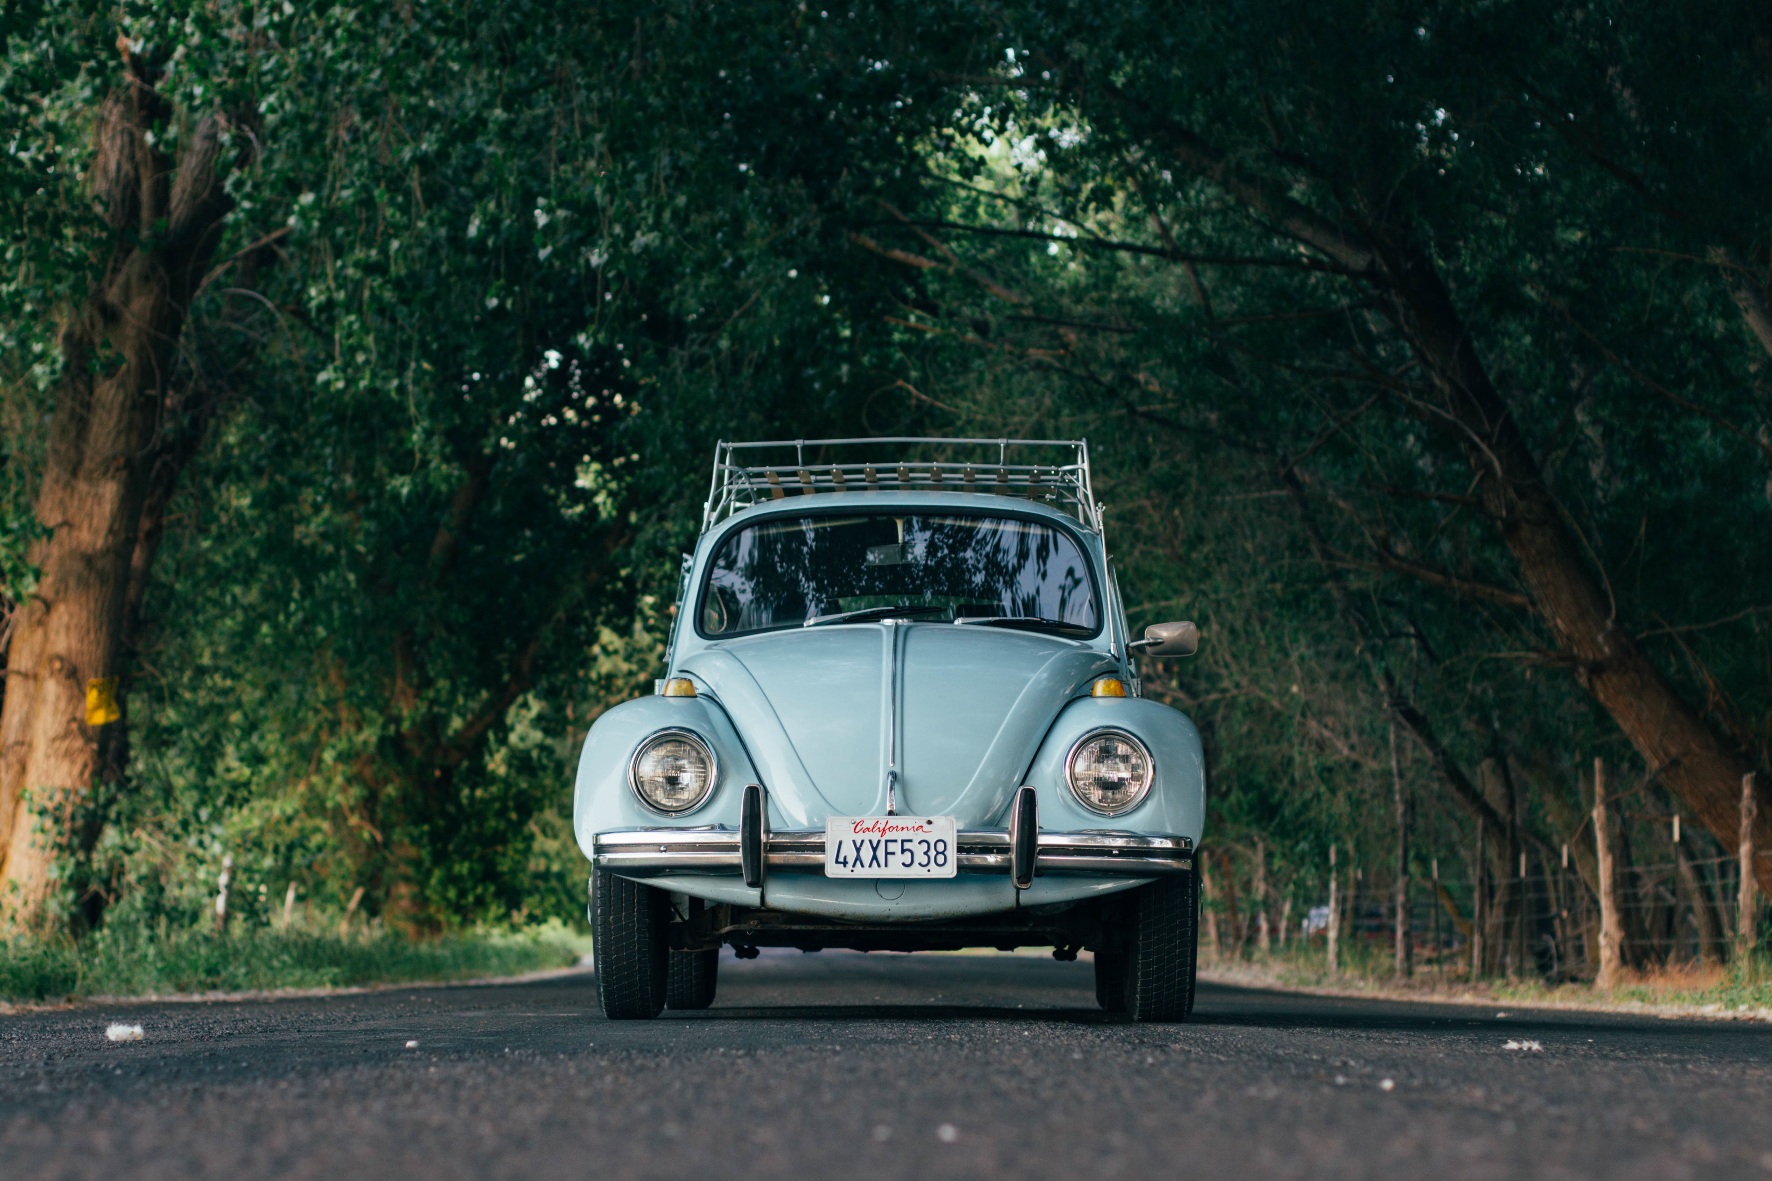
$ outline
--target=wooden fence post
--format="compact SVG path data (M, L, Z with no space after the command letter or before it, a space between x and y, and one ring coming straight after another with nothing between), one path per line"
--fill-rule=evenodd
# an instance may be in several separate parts
M1329 887L1327 937L1327 969L1331 977L1339 973L1338 948L1340 929L1340 911L1336 863L1336 846L1332 843L1329 848Z
M1258 836L1255 842L1255 858L1253 891L1257 908L1257 946L1264 956L1271 954L1272 946L1269 911L1270 903L1266 869L1265 842Z
M1515 978L1526 970L1527 944L1527 924L1531 913L1528 876L1528 857L1523 847L1519 853L1518 874L1517 916L1514 926L1513 951L1510 957L1509 978Z
M223 867L217 881L218 892L214 903L215 923L218 933L225 932L229 916L229 891L234 863L234 858L230 854L224 856Z
M1621 976L1623 943L1622 922L1618 904L1611 818L1608 806L1604 761L1596 757L1594 764L1594 790L1593 823L1596 841L1601 917L1599 942L1600 962L1596 985L1600 990L1610 990L1618 984Z
M288 883L282 911L280 930L287 931L291 925L297 892L297 885L293 880Z
M1739 847L1739 883L1735 957L1738 964L1748 967L1756 945L1758 907L1753 826L1757 811L1754 773L1743 776L1740 810Z
M338 929L338 934L341 941L347 938L352 920L361 902L365 892L365 888L359 885L355 890L348 904Z
M1487 877L1486 822L1479 817L1476 824L1476 851L1472 882L1472 908L1470 954L1470 979L1475 980L1483 975L1486 962L1485 934L1487 919Z
M1406 978L1412 975L1413 963L1410 929L1408 837L1409 810L1401 773L1394 714L1389 727L1390 758L1393 777L1393 789L1396 832L1396 856L1397 866L1394 905L1394 969L1397 976Z
M1441 889L1437 857L1430 859L1430 868L1433 900L1430 904L1430 912L1432 919L1432 944L1431 960L1437 976L1444 967L1441 961L1442 945L1440 925L1440 913L1444 906L1441 896Z

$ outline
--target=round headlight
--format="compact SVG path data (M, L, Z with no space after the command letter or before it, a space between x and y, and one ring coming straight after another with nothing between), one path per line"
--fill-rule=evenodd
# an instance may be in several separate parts
M666 814L680 814L697 808L707 799L715 780L715 758L705 742L689 731L669 730L652 735L636 750L630 765L630 783L636 794L647 807Z
M1149 751L1139 740L1124 732L1108 730L1086 735L1072 750L1066 762L1067 781L1073 794L1086 808L1103 815L1115 815L1128 811L1143 800L1153 781L1153 761Z

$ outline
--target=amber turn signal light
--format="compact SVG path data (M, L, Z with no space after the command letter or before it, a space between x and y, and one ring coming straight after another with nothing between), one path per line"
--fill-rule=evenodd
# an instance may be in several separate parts
M692 681L687 678L673 678L666 681L661 696L672 697L692 698L697 696L696 690Z
M1119 678L1103 678L1094 682L1091 693L1092 697L1127 697L1126 685Z

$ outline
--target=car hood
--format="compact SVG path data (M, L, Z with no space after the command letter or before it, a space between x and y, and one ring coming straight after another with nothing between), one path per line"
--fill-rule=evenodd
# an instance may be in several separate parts
M838 625L774 632L717 643L686 658L681 669L701 681L729 716L770 795L777 821L791 827L821 827L827 815L876 815L886 809L885 774L892 747L890 696L896 644L899 689L897 715L898 811L955 816L962 827L1001 823L1008 801L1058 712L1096 677L1116 670L1114 659L1095 648L1060 638L990 627L903 623Z

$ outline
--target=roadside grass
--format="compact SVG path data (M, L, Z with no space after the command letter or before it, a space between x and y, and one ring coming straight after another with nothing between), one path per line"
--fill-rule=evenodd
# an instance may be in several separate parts
M1772 1017L1772 961L1757 955L1747 966L1678 964L1628 971L1622 983L1606 994L1585 983L1546 984L1528 980L1496 982L1493 994L1500 999L1560 1002L1605 1000L1614 1004L1631 1002L1652 1006L1674 1006L1718 1013L1749 1012Z
M557 923L530 929L469 931L421 941L376 928L341 938L336 932L306 929L282 931L267 927L237 929L224 934L184 927L144 932L105 928L78 940L17 938L0 941L0 1001L24 1002L93 996L143 997L187 993L319 988L457 980L511 975L572 965L589 950L589 938Z
M1329 973L1322 939L1242 957L1203 955L1201 969L1226 980L1294 987L1344 989L1398 997L1465 996L1495 1001L1612 1007L1645 1006L1678 1008L1718 1014L1745 1013L1772 1018L1772 959L1760 952L1746 965L1674 964L1629 971L1620 986L1603 993L1586 981L1547 982L1535 977L1472 979L1463 957L1450 957L1439 962L1418 962L1411 978L1398 978L1390 945L1371 941L1349 942L1340 949L1338 973Z

